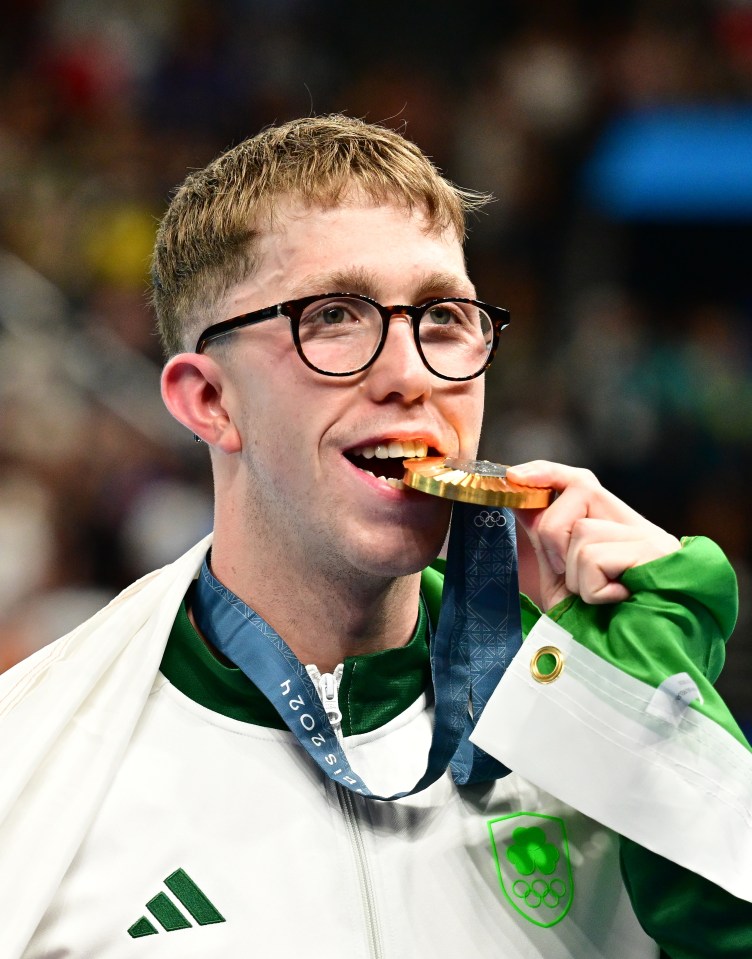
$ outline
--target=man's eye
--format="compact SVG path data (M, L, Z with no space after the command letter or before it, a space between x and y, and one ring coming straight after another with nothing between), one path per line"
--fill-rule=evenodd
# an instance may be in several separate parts
M302 324L314 328L322 328L356 324L359 319L357 311L347 304L330 304L316 308L302 319Z
M432 323L436 325L448 325L457 322L461 322L463 318L459 310L448 306L438 305L430 309L428 315Z
M348 319L348 314L343 308L338 306L336 307L330 307L322 311L319 316L320 321L327 325L340 324L344 322Z

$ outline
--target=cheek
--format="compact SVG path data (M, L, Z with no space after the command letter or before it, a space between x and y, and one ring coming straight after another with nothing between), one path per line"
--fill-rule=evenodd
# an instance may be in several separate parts
M457 429L463 451L475 455L480 436L484 406L484 389L482 380L479 382L473 381L459 402L457 413Z
M312 471L311 457L318 448L322 426L318 412L322 407L321 398L297 387L294 382L282 382L273 375L268 378L256 378L250 390L242 398L241 407L242 439L246 460L255 473L260 471L276 477L275 482L289 486L294 483L296 474L302 469L307 475Z
M283 445L286 432L296 425L302 402L295 396L299 389L294 376L290 375L290 362L273 338L257 336L258 342L244 344L244 349L236 349L228 365L229 387L226 395L227 409L242 427L245 439L253 446L270 445ZM297 407L298 417L294 414Z

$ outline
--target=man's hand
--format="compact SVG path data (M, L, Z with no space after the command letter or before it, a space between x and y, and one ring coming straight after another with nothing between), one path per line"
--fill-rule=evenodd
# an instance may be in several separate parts
M542 461L536 461L509 468L508 476L511 481L534 487L552 487L559 495L547 509L517 510L516 517L529 536L537 557L540 576L540 590L544 611L568 596L576 593L588 604L602 604L623 601L630 592L617 580L625 570L672 553L682 547L678 539L651 523L602 487L591 471Z

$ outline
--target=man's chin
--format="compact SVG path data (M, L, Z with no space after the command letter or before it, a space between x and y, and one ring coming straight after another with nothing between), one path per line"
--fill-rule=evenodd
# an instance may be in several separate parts
M419 542L413 539L390 548L371 547L366 549L357 565L364 573L385 578L395 578L419 573L434 562L441 552L446 536L441 534L431 537L421 537Z

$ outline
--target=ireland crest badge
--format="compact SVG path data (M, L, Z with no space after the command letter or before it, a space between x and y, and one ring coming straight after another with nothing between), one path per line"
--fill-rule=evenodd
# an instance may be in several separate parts
M491 846L495 858L498 877L503 892L513 908L529 921L543 928L554 926L565 917L572 904L574 887L564 820L557 817L527 812L519 812L490 820L488 824Z

